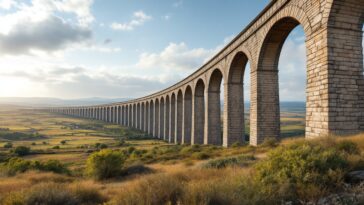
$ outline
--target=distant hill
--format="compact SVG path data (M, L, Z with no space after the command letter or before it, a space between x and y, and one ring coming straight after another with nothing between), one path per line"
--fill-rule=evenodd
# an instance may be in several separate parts
M0 105L14 105L19 106L34 107L55 106L70 106L91 105L105 104L109 103L120 102L129 100L131 99L125 98L117 98L113 99L103 98L92 98L70 99L48 98L38 97L0 97Z

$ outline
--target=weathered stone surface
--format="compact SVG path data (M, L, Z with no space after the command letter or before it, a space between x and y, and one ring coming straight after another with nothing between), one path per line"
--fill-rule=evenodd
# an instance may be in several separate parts
M329 134L343 135L357 133L364 130L364 91L362 33L364 10L364 0L274 0L243 31L209 61L191 75L173 86L156 93L134 100L107 105L76 107L52 108L51 111L71 115L96 119L114 123L118 123L143 130L156 137L164 139L172 143L200 144L202 143L229 146L236 142L244 142L244 97L242 88L246 65L249 60L251 69L250 144L256 145L262 142L265 137L280 137L280 119L278 79L279 75L278 62L282 46L287 36L296 26L301 25L304 29L306 40L307 74L306 99L306 137L311 138ZM224 115L220 115L220 87L221 81L224 85ZM119 105L121 109L121 116L117 115Z

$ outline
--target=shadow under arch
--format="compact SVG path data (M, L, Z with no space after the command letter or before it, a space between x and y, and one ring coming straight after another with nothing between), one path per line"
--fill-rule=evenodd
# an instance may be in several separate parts
M221 109L221 101L220 97L221 89L221 84L223 81L223 73L218 69L216 69L211 73L207 90L207 97L206 110L205 112L207 116L205 121L206 125L205 127L206 129L205 131L204 144L222 145L222 132Z
M185 90L183 102L183 131L182 144L191 144L191 137L192 119L192 89L190 85L188 85Z
M251 138L250 143L254 145L262 143L266 137L280 138L281 133L280 122L280 107L278 66L283 45L289 35L297 26L302 25L298 20L292 17L283 17L272 26L266 35L261 48L259 56L257 70L252 73L252 85L255 85L255 89L252 91L251 108L253 112L251 114L253 115L251 125ZM306 94L308 91L308 86L306 86ZM307 51L307 42L305 45ZM306 31L304 34L307 37Z
M245 132L244 109L244 76L247 64L249 60L247 56L244 52L240 51L241 52L236 53L230 65L228 73L226 85L225 104L224 116L223 145L226 146L230 146L235 143L239 143L241 144L245 142Z
M194 94L193 111L194 113L192 121L192 129L191 144L203 144L204 142L204 134L205 114L205 85L202 79L199 79L196 84L195 87Z

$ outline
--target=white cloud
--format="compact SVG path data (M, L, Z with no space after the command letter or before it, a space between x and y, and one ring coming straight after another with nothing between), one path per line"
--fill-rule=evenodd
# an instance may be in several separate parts
M39 51L50 52L54 52L58 50L63 49L71 45L82 43L90 39L92 35L92 31L88 26L93 20L92 14L90 12L90 8L92 4L92 0L32 0L29 5L24 3L16 7L17 8L14 12L0 16L0 47L1 54L21 55L22 54L33 54ZM63 19L60 13L68 13L75 14L77 23L73 23L72 19Z
M94 18L91 12L91 7L93 3L93 0L57 0L59 1L54 1L56 8L60 11L71 13L73 13L77 15L80 25L87 25L93 22Z
M211 49L197 48L191 49L183 42L179 43L171 43L159 53L142 53L138 62L137 65L142 68L161 68L175 71L180 70L191 70L199 68L205 62L213 55L217 52L218 49ZM221 46L218 46L219 49Z
M133 13L133 18L130 22L124 23L119 23L115 22L110 25L111 28L115 30L130 31L134 30L135 28L135 27L143 25L144 23L152 18L153 17L149 16L142 11L137 11Z
M17 5L17 2L13 0L0 0L0 9L8 10Z
M72 98L93 97L126 97L130 98L135 97L140 97L160 90L170 85L181 78L178 76L168 76L162 75L159 77L141 76L124 74L120 74L102 69L92 69L81 67L53 67L45 69L32 69L32 71L23 71L19 70L11 72L5 72L1 73L1 77L5 77L8 79L13 79L16 83L20 79L28 85L38 88L42 88L42 93L37 94L43 96ZM0 96L4 93L0 92Z

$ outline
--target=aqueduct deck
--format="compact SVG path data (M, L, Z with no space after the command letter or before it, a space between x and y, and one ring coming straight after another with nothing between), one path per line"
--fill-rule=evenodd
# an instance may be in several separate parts
M315 137L328 134L350 134L359 132L364 130L364 85L363 68L362 29L364 18L364 0L274 0L237 36L225 47L209 61L194 73L178 83L168 88L154 94L125 102L103 105L91 106L47 108L48 111L70 115L101 120L112 123L120 124L142 130L158 138L164 139L172 143L231 145L232 143L244 141L244 111L243 78L246 64L249 60L251 70L250 143L256 145L262 142L265 137L280 137L280 120L278 74L278 64L281 48L287 36L296 26L301 25L304 29L306 40L307 70L306 103L306 137ZM220 85L222 81L224 85L224 104L223 124L221 127L220 100Z

